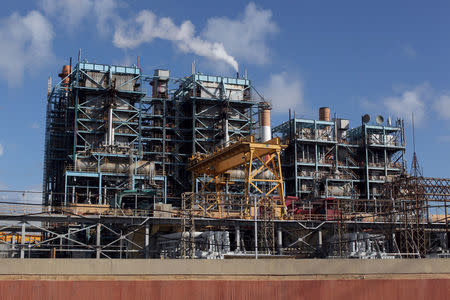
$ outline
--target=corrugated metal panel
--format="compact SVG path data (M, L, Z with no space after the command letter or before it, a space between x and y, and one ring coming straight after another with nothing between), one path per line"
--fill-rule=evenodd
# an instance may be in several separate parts
M0 299L93 299L215 299L312 299L317 300L324 299L369 300L392 299L400 300L429 299L448 299L450 295L450 280L446 279L350 279L346 280L256 280L252 281L242 280L154 280L132 281L121 280L101 281L72 281L24 280L8 280L0 281Z

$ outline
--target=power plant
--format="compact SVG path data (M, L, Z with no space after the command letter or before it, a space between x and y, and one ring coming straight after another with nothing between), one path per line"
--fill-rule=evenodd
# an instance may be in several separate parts
M42 192L1 190L0 219L4 224L0 232L0 255L5 258L0 271L0 289L6 291L13 282L17 290L7 290L6 294L45 298L66 296L67 290L74 291L73 298L111 299L126 292L127 297L170 299L192 296L201 299L232 297L239 299L282 299L299 297L348 299L348 292L370 299L396 294L409 299L425 293L443 299L448 291L449 225L450 179L424 177L415 150L410 168L406 159L405 121L400 118L365 115L355 124L331 111L330 107L320 107L317 119L298 118L295 112L278 124L271 123L272 102L259 93L247 76L226 77L199 73L193 63L191 74L176 78L168 69L157 69L147 76L139 65L125 66L91 63L79 55L77 63L64 65L55 85L50 77L48 83ZM29 199L38 199L43 203L31 203Z
M405 156L405 125L403 120L366 115L353 128L348 120L332 114L329 107L320 107L318 120L292 117L276 126L271 125L271 102L259 94L246 76L226 77L201 74L192 67L192 74L174 78L169 70L158 69L151 75L145 75L139 66L120 66L91 63L79 57L77 63L64 65L55 86L49 77L46 120L42 205L17 205L1 218L12 222L2 230L2 252L4 257L43 258L211 258L218 259L239 257L340 258L416 258L449 256L448 221L449 179L422 177L415 156L414 169L409 174ZM11 199L21 197L18 191L5 192Z

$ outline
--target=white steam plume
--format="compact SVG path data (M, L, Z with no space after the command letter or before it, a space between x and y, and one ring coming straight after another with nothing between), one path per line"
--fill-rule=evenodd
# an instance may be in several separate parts
M195 35L195 28L191 21L184 21L178 28L170 18L158 18L153 12L143 9L133 21L124 22L120 22L116 28L113 41L115 46L123 49L130 48L134 48L144 43L151 43L156 38L172 41L180 50L186 53L192 53L213 60L226 62L238 72L238 64L234 57L228 54L222 43L204 40Z
M245 8L244 13L236 18L220 17L213 17L208 19L206 25L201 34L205 39L214 42L220 42L225 45L230 54L241 60L262 65L269 63L271 59L269 43L270 38L279 32L278 25L274 22L272 11L261 8L252 1Z

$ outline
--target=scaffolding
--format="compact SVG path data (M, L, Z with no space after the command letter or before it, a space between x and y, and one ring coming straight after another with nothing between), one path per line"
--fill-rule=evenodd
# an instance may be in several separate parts
M433 178L409 176L398 177L394 182L386 186L386 196L392 198L396 206L394 209L398 218L402 223L402 227L397 230L399 237L398 243L402 252L411 253L411 256L424 257L438 247L445 249L449 249L448 238L448 225L449 221L448 208L450 197L450 180L441 178ZM445 224L444 230L440 232L427 230L426 224L434 223L437 222ZM442 243L434 246L433 242L438 234L442 234Z
M256 205L254 218L242 218L240 212L246 208L241 196L233 194L221 194L222 216L211 210L207 212L203 209L205 200L215 198L215 193L185 193L181 209L157 205L154 209L123 209L91 204L87 207L47 206L27 203L27 199L37 193L28 191L0 191L3 201L0 206L0 220L9 221L1 228L2 236L10 237L0 241L0 253L16 257L96 257L105 258L166 257L164 252L155 246L155 241L162 239L178 245L177 257L204 257L200 249L207 247L223 247L214 241L206 242L195 238L213 233L228 233L235 242L228 245L227 255L276 255L287 255L300 258L305 257L403 258L449 257L448 230L449 179L406 177L385 185L385 199L319 199L292 215L281 217L276 213L270 198L256 195L251 196L250 202ZM315 210L314 207L325 200L324 210ZM224 257L213 254L207 257ZM99 231L100 241L96 240ZM166 235L173 237L167 240Z
M45 195L51 195L51 198L44 199L44 204L55 205L75 206L79 204L91 204L127 208L134 205L136 209L148 207L156 201L156 197L162 198L162 195L157 195L157 181L161 187L158 191L164 190L166 180L164 176L155 173L154 163L148 160L143 151L142 104L145 93L142 89L142 80L141 69L137 67L125 67L96 64L80 61L74 67L66 66L61 74L62 80L53 88L48 97L47 121L45 146L44 187Z
M167 201L176 205L180 205L182 193L191 190L192 183L186 169L188 158L197 153L208 153L215 147L249 135L255 130L255 117L257 106L251 98L251 82L245 78L235 78L205 75L198 73L179 79L169 78L169 71L163 70L156 70L154 76L147 79L152 85L152 97L143 99L143 107L144 153L149 155L156 165L156 169L167 177Z
M349 121L335 118L334 121L312 120L294 118L274 128L273 134L289 145L282 157L282 161L286 184L286 195L298 197L299 199L332 197L339 198L354 198L375 199L383 197L381 193L383 184L391 181L397 176L405 172L404 154L405 150L404 129L403 121L398 120L395 126L389 125L371 125L364 123L358 127L349 130Z
M197 153L207 153L213 148L250 135L254 131L257 105L251 98L251 84L248 79L204 75L199 73L180 79L170 77L169 70L156 69L153 76L143 75L139 66L125 67L89 63L84 60L77 63L72 70L72 65L64 66L60 82L49 90L47 102L47 117L44 168L44 193L48 198L43 200L44 204L69 205L76 203L121 206L125 202L133 202L132 197L142 199L147 190L150 201L135 201L141 207L160 202L169 203L180 206L182 193L191 189L192 183L185 169L189 157ZM152 91L147 96L143 84L150 83ZM241 193L242 189L236 187L236 192Z

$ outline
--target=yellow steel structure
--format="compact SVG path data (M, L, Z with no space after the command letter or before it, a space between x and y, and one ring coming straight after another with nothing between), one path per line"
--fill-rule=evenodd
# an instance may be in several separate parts
M230 145L216 150L210 154L198 154L192 157L189 163L187 170L192 172L193 180L193 193L195 190L195 183L197 178L205 175L209 177L207 181L203 183L200 193L206 191L211 192L208 188L209 183L215 185L216 198L208 200L201 209L207 211L217 207L220 216L222 214L223 206L227 204L221 202L225 198L222 192L223 187L228 181L230 171L239 167L244 168L245 190L244 217L249 217L253 215L251 196L259 196L260 201L265 198L271 198L277 210L280 217L286 214L284 190L280 154L283 149L287 147L281 143L279 138L274 138L263 143L255 142L254 136L250 136ZM269 187L267 191L263 191L258 185L265 184ZM279 197L273 197L277 191ZM258 207L263 204L258 202Z
M0 232L0 241L7 243L12 243L14 242L20 244L22 239L22 238L21 234L16 234L4 232ZM23 240L27 243L37 243L42 241L42 236L38 235L26 234Z

